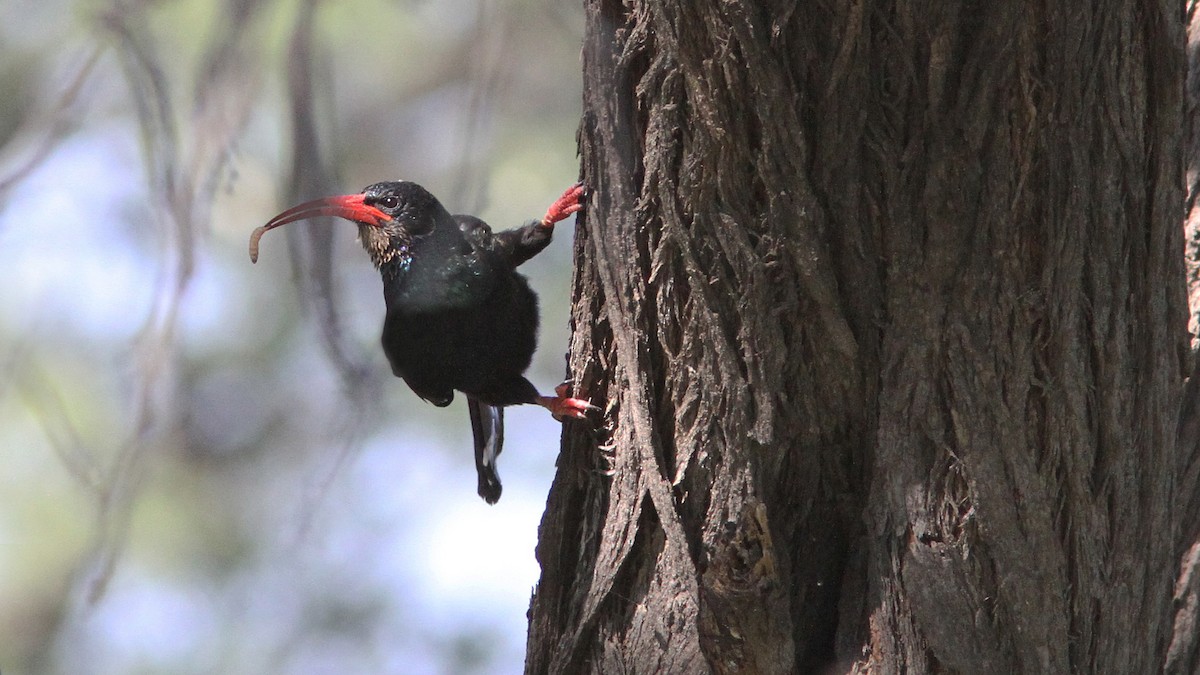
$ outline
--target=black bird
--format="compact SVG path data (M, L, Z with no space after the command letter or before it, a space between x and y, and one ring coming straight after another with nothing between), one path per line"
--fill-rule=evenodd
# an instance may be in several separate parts
M358 194L316 199L286 210L255 230L250 239L250 260L257 261L259 238L268 230L294 221L320 216L337 216L357 223L361 242L382 276L386 313L381 342L394 374L402 378L417 395L440 408L450 404L456 390L466 395L474 437L479 496L494 504L503 491L495 466L503 441L503 405L539 404L558 418L582 418L595 409L589 402L567 396L566 382L557 388L555 397L544 396L523 376L535 350L539 319L536 295L516 268L549 245L555 224L582 208L583 185L578 184L564 192L539 221L531 221L519 228L496 233L480 219L464 215L451 215L431 193L413 182L392 181L373 184Z

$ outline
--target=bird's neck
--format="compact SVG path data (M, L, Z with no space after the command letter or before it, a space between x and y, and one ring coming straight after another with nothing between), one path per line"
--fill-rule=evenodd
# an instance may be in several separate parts
M395 236L380 228L367 225L359 225L359 237L362 244L375 266L385 277L399 278L407 270L412 260L411 243L406 238Z

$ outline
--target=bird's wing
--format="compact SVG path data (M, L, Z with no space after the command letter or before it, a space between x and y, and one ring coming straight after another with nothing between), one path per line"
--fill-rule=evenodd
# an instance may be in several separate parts
M478 494L489 504L495 504L501 496L502 488L496 465L498 456L502 450L503 438L503 409L483 403L468 395L467 401L474 441L476 466L478 475Z
M475 250L490 249L494 246L494 238L491 228L487 223L476 217L468 215L459 214L452 217L457 224L465 239Z
M476 307L494 294L498 278L502 277L507 268L492 249L490 229L482 221L464 222L464 217L456 217L453 226L437 228L414 248L410 265L396 282L383 284L388 313L397 312L397 317L410 318L415 315L433 314Z

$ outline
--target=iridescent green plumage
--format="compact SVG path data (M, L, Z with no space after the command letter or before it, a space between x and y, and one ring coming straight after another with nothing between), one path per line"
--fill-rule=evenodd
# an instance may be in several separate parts
M422 398L438 406L450 405L456 390L467 396L474 436L480 495L491 504L500 498L501 487L494 463L502 448L503 406L532 403L546 407L556 416L584 417L594 406L560 392L554 397L542 396L524 376L535 350L538 325L538 299L516 267L549 245L554 224L580 209L581 185L568 190L539 221L531 221L522 227L494 234L485 222L470 216L451 216L436 198L416 183L397 181L372 184L359 194L315 200L283 212L258 231L252 246L263 231L312 215L334 215L357 221L362 244L381 273L387 310L381 342L394 374L401 378Z

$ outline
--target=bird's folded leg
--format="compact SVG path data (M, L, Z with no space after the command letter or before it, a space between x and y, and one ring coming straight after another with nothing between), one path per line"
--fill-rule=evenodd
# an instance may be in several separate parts
M556 397L539 396L537 403L549 410L554 418L561 421L566 417L581 419L586 419L589 413L599 411L598 407L583 399L572 398L568 396L569 385L566 381L555 388Z

